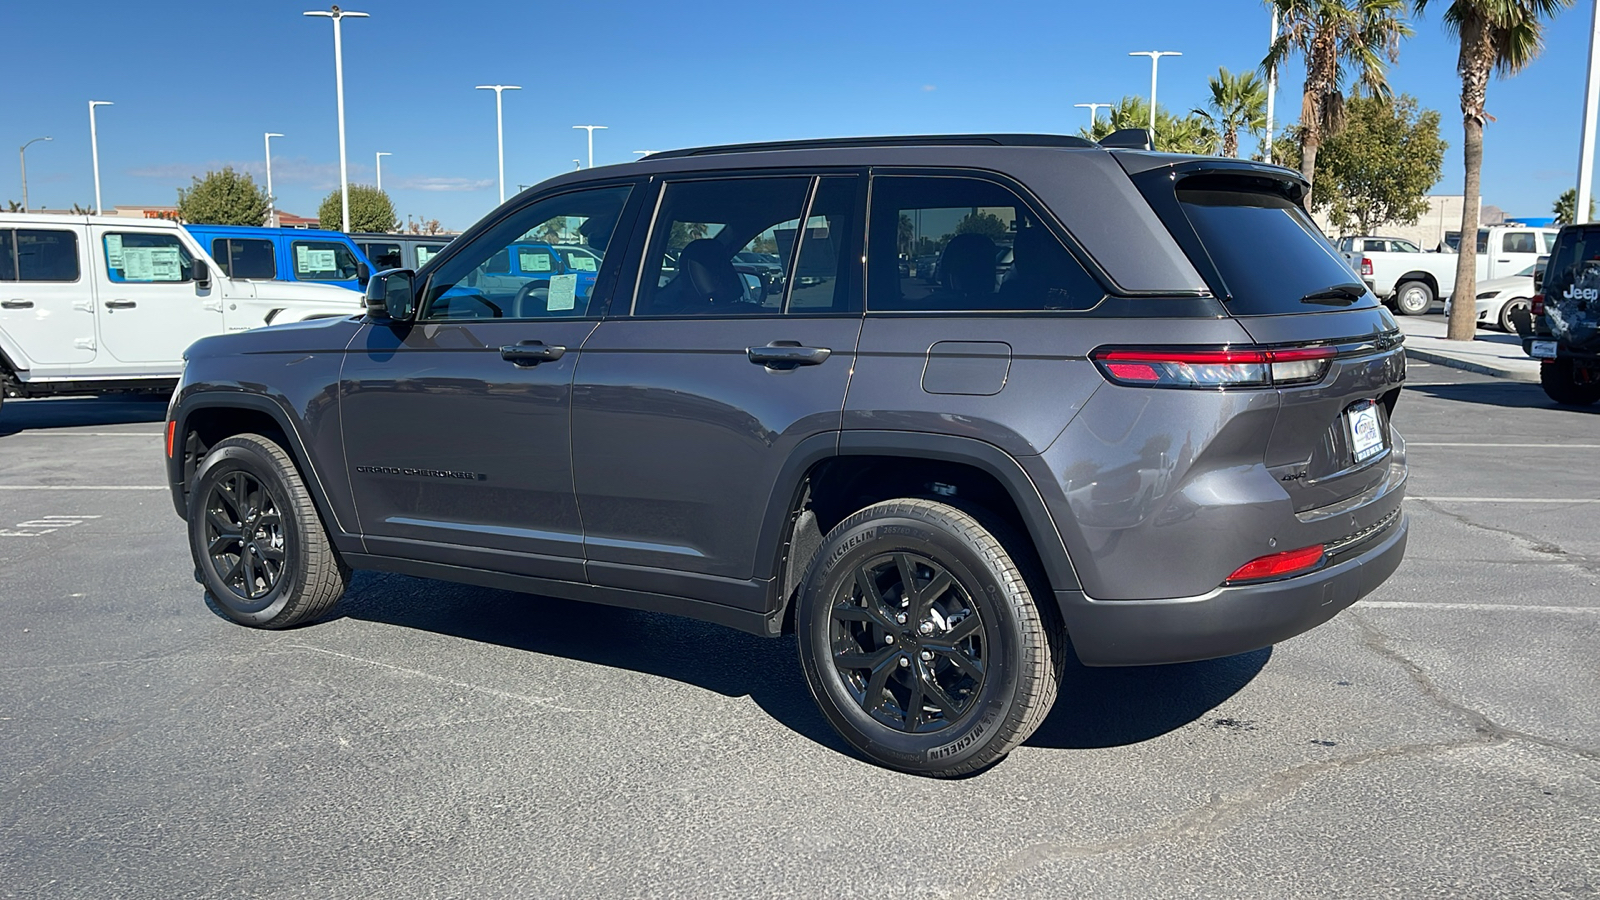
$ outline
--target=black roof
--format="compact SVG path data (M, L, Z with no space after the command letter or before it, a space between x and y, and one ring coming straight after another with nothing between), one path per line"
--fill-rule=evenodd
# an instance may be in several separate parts
M890 136L849 137L720 145L664 151L648 155L645 159L655 160L724 154L771 151L868 147L937 146L985 145L998 146L1080 148L1095 148L1098 144L1075 136L1042 134L955 134L951 135Z

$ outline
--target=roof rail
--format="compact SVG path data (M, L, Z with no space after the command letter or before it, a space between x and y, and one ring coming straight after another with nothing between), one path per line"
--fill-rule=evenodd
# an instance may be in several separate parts
M1098 141L1099 146L1108 149L1125 149L1149 151L1153 149L1153 136L1149 130L1142 128L1126 128L1115 131Z
M1074 148L1092 148L1096 146L1093 142L1073 136L1041 134L956 134L943 135L852 137L720 145L665 151L647 155L644 159L668 159L733 153L866 147L945 146L975 145Z

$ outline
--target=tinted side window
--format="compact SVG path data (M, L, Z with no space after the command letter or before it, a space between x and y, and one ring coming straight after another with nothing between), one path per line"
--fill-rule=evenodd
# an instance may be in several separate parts
M416 260L415 264L418 269L424 265L434 256L444 249L444 245L440 244L418 244L415 249Z
M581 317L598 313L590 308L598 275L587 272L561 273L554 266L548 241L553 238L582 244L603 260L630 191L628 185L571 192L542 200L511 214L446 261L428 281L422 318L432 320ZM517 268L526 252L531 271ZM543 260L546 268L537 271L538 261Z
M273 241L261 239L218 238L213 241L212 254L226 275L243 279L272 280L277 276Z
M857 308L854 275L860 271L859 263L851 265L852 259L859 257L857 197L858 186L856 177L822 177L806 217L805 227L798 232L777 232L778 244L782 247L798 238L799 246L787 307L790 312L847 312Z
M193 258L175 234L126 232L106 234L102 239L109 279L115 283L174 283L191 281L193 276Z
M69 231L18 229L13 233L17 280L25 282L73 282L79 280L80 270L76 234Z
M1503 248L1505 253L1538 253L1538 246L1533 232L1509 232L1504 235L1503 242Z
M811 179L803 177L737 179L670 183L665 186L644 262L634 315L740 315L781 313L785 289L784 275ZM779 267L735 261L735 254L744 252L779 255ZM788 232L787 248L778 236Z
M868 309L883 311L1030 311L1087 309L1097 304L1105 293L1027 205L1005 186L973 178L880 176L874 179L868 255Z
M346 244L333 241L295 241L292 245L295 275L298 280L311 281L341 281L355 279L357 275L357 259Z
M388 242L367 242L358 245L377 271L395 268L400 268L404 266L400 244Z
M0 281L8 282L17 280L15 246L12 230L0 230Z

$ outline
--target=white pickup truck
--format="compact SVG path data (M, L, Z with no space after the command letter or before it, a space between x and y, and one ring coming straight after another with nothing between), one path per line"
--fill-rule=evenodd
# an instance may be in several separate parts
M182 372L184 351L192 342L209 335L316 318L360 314L364 309L361 295L344 287L277 281L254 281L228 277L184 228L174 222L120 217L0 213L0 398L95 393L111 390L170 390Z
M1357 236L1340 238L1337 247L1372 291L1402 315L1420 315L1429 311L1435 301L1447 298L1454 287L1458 255L1450 252L1425 252L1409 241L1385 237ZM1479 282L1513 275L1531 266L1553 246L1558 229L1517 226L1494 226L1478 231L1477 278Z

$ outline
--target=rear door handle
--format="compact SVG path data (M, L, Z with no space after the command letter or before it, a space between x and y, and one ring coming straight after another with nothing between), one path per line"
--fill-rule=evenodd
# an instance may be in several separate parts
M792 341L774 341L763 347L749 347L746 352L750 362L775 370L790 370L803 366L814 366L825 362L831 355L831 349L808 347Z
M33 308L34 302L29 300L16 299L12 300L0 301L0 308L7 309L26 309Z
M566 347L557 345L549 345L536 341L523 341L513 345L501 346L500 351L502 358L520 367L532 367L544 362L559 360L565 353Z
M105 303L106 308L111 309L125 309L137 307L137 302L130 300L110 300Z

